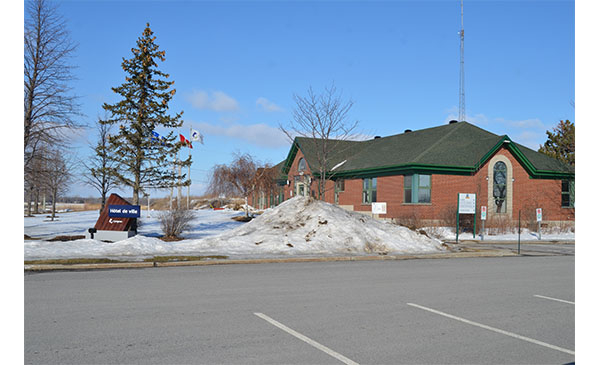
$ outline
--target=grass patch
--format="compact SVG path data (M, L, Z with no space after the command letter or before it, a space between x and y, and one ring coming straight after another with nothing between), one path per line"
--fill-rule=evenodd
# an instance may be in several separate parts
M200 261L214 259L227 259L229 256L217 255L211 255L207 256L157 256L150 258L144 259L145 262L162 262L183 261Z
M25 260L24 265L64 265L87 264L104 264L117 263L136 262L134 261L125 261L103 258L73 258L69 259L55 259L33 260ZM207 256L156 256L151 258L147 258L142 261L147 262L166 262L189 261L202 261L214 259L227 259L229 256L219 255L209 255Z
M48 240L50 242L54 242L59 241L63 242L75 240L84 239L85 237L85 235L76 235L72 236L60 235L62 236L57 236Z
M254 218L250 216L247 217L245 216L236 216L231 218L231 219L239 222L248 222L252 220Z
M26 265L49 265L58 264L62 265L85 264L92 264L115 263L122 263L123 261L109 259L103 258L75 258L71 259L56 259L34 260L25 260L24 263Z

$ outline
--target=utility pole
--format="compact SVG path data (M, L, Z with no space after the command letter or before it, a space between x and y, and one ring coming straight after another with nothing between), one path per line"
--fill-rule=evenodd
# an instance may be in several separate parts
M464 61L464 34L463 11L463 0L461 0L461 20L460 41L460 69L459 92L459 112L458 121L460 122L465 121L465 98Z

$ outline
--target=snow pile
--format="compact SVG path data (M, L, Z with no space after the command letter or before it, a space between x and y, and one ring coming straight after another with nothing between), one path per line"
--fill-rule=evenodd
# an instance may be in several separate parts
M365 214L350 212L331 204L303 197L297 197L286 201L256 218L250 222L231 231L206 239L212 247L234 246L237 251L285 254L312 254L377 253L381 254L394 253L425 253L445 250L439 241L397 225L374 219Z
M160 212L151 212L151 217L142 216L140 234L123 241L109 243L88 239L63 242L50 242L43 239L61 234L83 234L84 230L92 226L98 216L98 212L70 213L61 215L60 221L49 222L40 217L25 219L25 233L42 239L24 242L24 260L59 258L105 258L135 260L162 255L226 255L232 258L322 255L405 253L421 253L442 251L441 242L394 224L376 220L364 214L346 211L334 205L306 198L298 197L289 200L272 209L267 209L264 213L248 223L237 223L230 218L244 213L227 210L216 211L194 210L195 217L192 230L183 234L187 239L175 242L164 242L158 238L161 234L157 217Z

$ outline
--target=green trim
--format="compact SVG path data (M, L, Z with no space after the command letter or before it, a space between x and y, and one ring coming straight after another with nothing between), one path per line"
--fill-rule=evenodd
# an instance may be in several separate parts
M506 138L510 141L507 148L524 168L530 176L535 179L558 179L558 180L574 178L576 174L568 172L562 172L543 170L539 170L535 168L535 167L516 145L507 137Z
M295 138L287 157L286 158L284 165L282 168L282 173L286 175L288 174L296 155L299 148L298 144L296 139Z
M574 179L575 172L539 170L534 165L511 139L506 135L502 135L493 147L473 166L430 165L426 164L410 163L398 165L392 165L369 168L362 168L344 171L326 172L326 178L333 180L341 179L368 178L381 176L405 175L410 174L426 174L430 175L437 174L470 176L478 172L502 147L506 147L532 179L555 179L559 180L568 179ZM301 150L298 139L295 139L286 159L282 172L287 176L299 149ZM320 173L311 169L312 175L316 178L320 178Z
M411 174L428 174L467 175L471 175L476 171L473 167L457 166L444 166L434 165L412 164L408 164L406 165L398 165L374 168L336 172L332 174L327 173L327 178L330 178L334 180L341 178L365 178L381 176L387 176ZM315 177L319 177L319 173L314 173Z

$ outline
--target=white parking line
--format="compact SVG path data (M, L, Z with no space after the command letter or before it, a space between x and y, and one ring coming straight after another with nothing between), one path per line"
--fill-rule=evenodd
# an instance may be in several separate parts
M575 355L574 351L556 346L540 341L513 333L499 329L475 322L462 318L429 308L419 305L411 303L406 303L408 305L428 311L437 314L469 324L475 326L492 331L512 337L525 341L556 350L563 352L568 354Z
M555 298L539 295L533 295L536 297L551 300L575 305L575 302L573 302L565 300Z
M344 363L350 365L357 365L359 364L334 351L328 348L288 327L282 324L262 313L253 313L257 316L288 333L322 351Z

